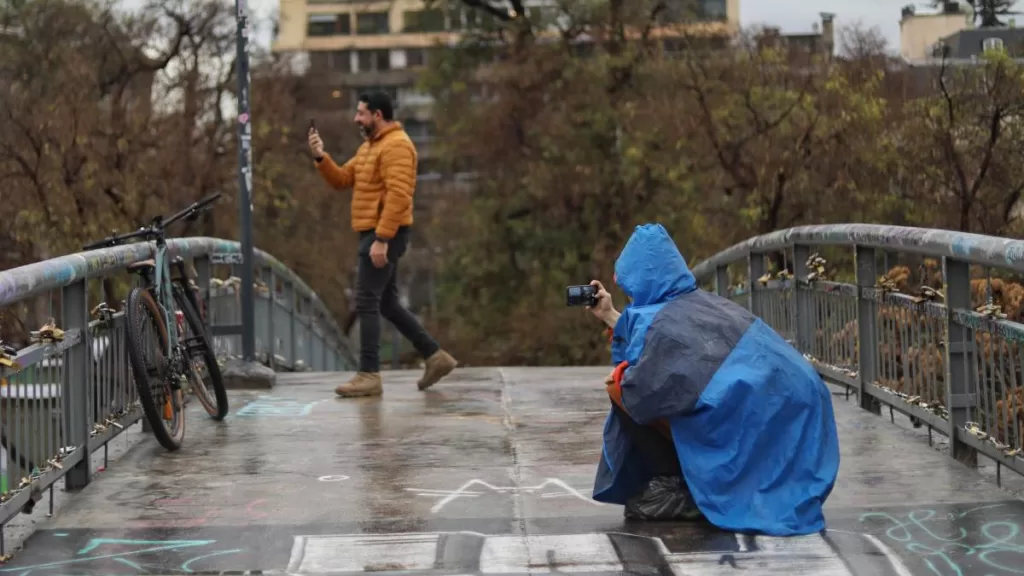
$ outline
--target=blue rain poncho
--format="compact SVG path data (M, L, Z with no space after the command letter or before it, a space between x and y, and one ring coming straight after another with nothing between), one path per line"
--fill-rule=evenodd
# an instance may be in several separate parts
M637 227L615 265L616 281L632 300L615 327L612 339L612 364L630 363L621 380L622 406L640 425L667 420L683 475L697 506L711 523L724 530L780 536L810 534L826 528L822 508L836 481L839 464L839 441L829 390L811 364L769 326L740 305L698 288L694 276L663 226L651 224ZM642 492L653 475L636 453L611 410L604 428L602 456L596 476L594 499L623 506L630 497Z

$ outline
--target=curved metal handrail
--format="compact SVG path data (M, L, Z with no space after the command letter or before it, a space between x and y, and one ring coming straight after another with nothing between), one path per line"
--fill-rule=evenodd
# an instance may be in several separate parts
M794 244L813 245L852 245L894 251L918 253L955 258L973 264L1004 268L1024 272L1024 241L1020 240L946 230L866 224L832 224L794 227L751 238L719 252L695 266L692 271L697 278L704 279L713 274L716 268L745 258L746 254L781 250Z
M926 425L950 438L950 455L966 463L974 460L975 451L996 461L998 471L1004 466L1024 476L1024 331L1019 312L1013 318L1003 313L1005 282L996 298L992 275L977 279L971 274L974 266L1024 272L1024 241L948 230L848 223L794 227L751 238L721 251L691 267L700 282L714 280L716 293L748 308L790 342L826 380L857 396L860 405L879 414L883 405L909 416L916 426ZM804 261L821 245L849 248L855 262L853 284L814 278ZM936 278L922 279L923 287L902 286L889 276L891 254L902 262L901 252L942 259L940 286L935 286ZM793 264L789 277L765 276L768 255L788 254ZM745 264L739 285L730 286L729 265ZM885 254L883 270L879 270L878 256Z
M100 277L123 270L126 266L152 258L155 254L155 244L151 242L139 242L67 255L0 272L0 308L38 294L68 286L77 281ZM333 316L314 291L289 268L265 251L254 249L256 261L273 269L277 275L293 285L297 293L309 298L315 308L330 325L336 335L341 338L343 333ZM217 253L240 251L240 242L207 237L171 238L167 241L170 254L188 259L207 256Z

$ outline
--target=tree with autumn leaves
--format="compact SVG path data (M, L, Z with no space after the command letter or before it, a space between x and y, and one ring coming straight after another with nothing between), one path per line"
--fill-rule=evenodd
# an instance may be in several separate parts
M445 249L437 319L460 355L482 363L590 363L604 360L603 336L583 314L564 306L564 286L601 278L610 286L615 257L636 224L656 220L670 229L687 258L695 261L750 236L800 224L857 221L933 226L1011 235L1020 232L1019 203L1023 172L1013 153L1022 148L1019 105L1024 104L1024 70L1003 54L987 54L976 67L943 63L927 70L910 70L887 56L877 33L854 28L843 31L840 55L807 52L774 42L756 30L745 31L725 50L696 28L680 29L671 54L654 37L668 28L665 2L562 2L555 32L542 31L543 15L526 12L519 1L462 2L485 12L498 23L436 62L424 85L434 95L444 154L453 164L472 166L480 181L473 195L446 213L455 214L434 237Z
M65 0L0 1L0 9L0 167L0 269L81 250L80 246L117 230L125 232L160 214L168 214L218 190L225 196L200 222L177 225L170 234L237 237L237 146L235 117L229 115L237 84L234 68L235 22L231 3L206 0L155 0L133 15L116 12L113 4ZM304 145L308 89L286 60L256 51L253 56L254 225L257 245L291 265L341 316L347 309L343 280L351 266L347 205L326 189L311 166ZM4 310L8 322L32 311ZM321 258L326 245L338 258Z

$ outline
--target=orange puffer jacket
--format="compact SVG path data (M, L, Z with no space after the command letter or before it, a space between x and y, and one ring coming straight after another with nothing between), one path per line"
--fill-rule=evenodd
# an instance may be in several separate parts
M418 157L415 147L399 122L393 122L361 145L354 157L340 167L325 152L323 160L315 164L323 177L335 189L353 188L351 204L351 226L357 232L374 230L378 238L392 239L400 226L407 226L413 224L413 197L415 189Z

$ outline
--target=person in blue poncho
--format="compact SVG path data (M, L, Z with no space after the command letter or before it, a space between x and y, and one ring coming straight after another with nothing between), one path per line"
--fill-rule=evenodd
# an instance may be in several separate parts
M606 420L593 497L600 502L624 505L626 518L675 520L702 517L723 530L779 536L810 534L826 528L822 508L835 483L839 465L839 445L830 392L810 363L769 326L740 305L698 288L696 280L666 230L659 224L638 225L615 264L615 280L631 301L621 314L613 308L610 295L597 280L599 299L591 311L612 330L612 362L615 367L605 383L613 404Z

